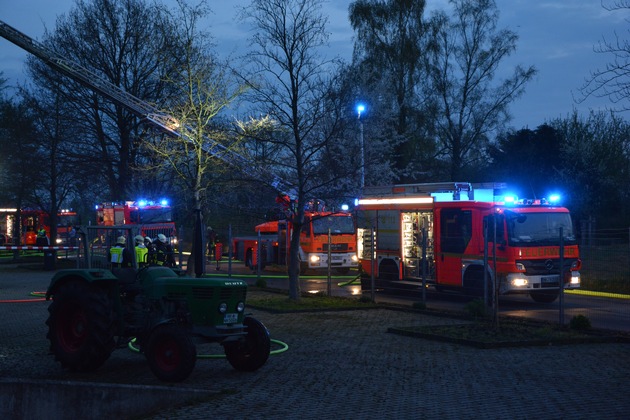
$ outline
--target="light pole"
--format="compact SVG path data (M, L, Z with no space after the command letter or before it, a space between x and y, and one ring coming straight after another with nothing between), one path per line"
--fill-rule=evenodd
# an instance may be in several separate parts
M360 164L360 192L362 193L364 188L365 182L365 158L364 145L363 124L361 118L361 114L365 111L365 107L362 103L357 106L358 119L359 123L360 159L361 159Z

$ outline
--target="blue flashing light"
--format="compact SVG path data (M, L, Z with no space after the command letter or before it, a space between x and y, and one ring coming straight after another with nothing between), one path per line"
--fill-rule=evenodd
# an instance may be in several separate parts
M516 196L512 195L505 195L504 198L504 202L507 204L515 204L518 200Z
M347 211L349 210L349 206L346 204L342 204L341 207L342 211Z
M551 194L549 197L549 203L556 203L560 202L561 198L560 194Z
M360 199L356 198L354 200L354 205L355 207L358 206L359 202L359 200Z
M164 199L163 198L160 202L161 205L164 206L168 206L169 202L168 204L168 200Z
M147 201L145 200L139 200L138 202L138 206L141 207L143 207L147 205Z

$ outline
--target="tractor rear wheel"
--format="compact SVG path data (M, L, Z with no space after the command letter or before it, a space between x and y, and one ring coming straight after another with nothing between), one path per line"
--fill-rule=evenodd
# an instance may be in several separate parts
M106 290L91 285L81 281L73 281L63 285L53 294L53 300L48 309L49 316L46 322L48 329L47 337L50 342L50 351L61 364L63 368L73 371L83 372L92 371L100 367L109 357L115 347L114 334L115 336L113 306Z
M145 349L145 354L152 372L159 379L166 382L180 382L186 379L192 372L196 363L197 354L195 345L187 331L181 326L174 324L165 324L157 327L152 331L147 341Z
M226 358L233 368L240 371L255 371L266 363L270 353L270 339L268 330L261 322L252 317L246 317L243 322L247 329L247 333L245 340L237 342L226 344L225 349Z

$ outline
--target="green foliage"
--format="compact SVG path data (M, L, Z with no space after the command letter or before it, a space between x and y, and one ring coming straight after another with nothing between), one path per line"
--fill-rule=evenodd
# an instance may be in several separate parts
M591 328L591 323L589 318L583 315L580 314L575 316L570 320L570 328L573 330L583 331Z
M257 308L275 311L285 311L289 312L296 311L312 311L350 309L363 309L377 306L376 304L358 299L335 296L328 296L324 293L310 294L303 296L298 300L291 299L284 295L261 297L256 297L252 296L248 298L248 304Z
M425 310L427 307L425 302L414 302L412 305L413 308L419 310Z
M483 299L476 299L467 303L464 308L465 312L469 315L474 318L484 318L487 314L487 309L484 303Z

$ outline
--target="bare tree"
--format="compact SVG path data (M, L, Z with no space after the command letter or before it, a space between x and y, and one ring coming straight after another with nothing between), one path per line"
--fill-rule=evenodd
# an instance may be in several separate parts
M612 102L616 111L625 111L630 110L630 41L621 37L615 32L612 40L604 38L594 47L594 52L611 56L611 61L606 65L604 69L597 69L591 72L580 89L581 96L575 100L579 103L581 103L590 97L607 98ZM602 1L602 6L609 11L617 11L626 9L630 9L630 1L626 0L618 0L607 4ZM629 24L630 19L625 19Z
M50 219L50 240L53 245L57 237L58 213L74 189L75 174L73 170L73 164L69 156L73 149L71 123L73 117L58 85L51 85L34 90L21 89L21 93L33 117L37 134L36 142L37 152L31 156L37 163L37 174L31 178L34 187L30 201L38 207L47 212Z
M164 59L173 63L171 72L165 78L171 93L164 101L164 105L175 119L172 123L180 136L163 136L144 144L153 156L153 163L145 165L144 170L151 174L174 171L178 182L192 199L192 207L198 220L202 220L201 212L205 203L204 198L212 176L217 178L222 174L224 166L222 158L229 160L230 148L236 147L233 140L227 134L229 130L223 125L218 117L222 111L243 93L244 87L234 83L225 73L226 65L218 60L212 53L211 35L199 30L199 21L209 13L204 1L192 7L183 1L178 1L179 13L172 18L172 26L178 29L169 29L169 33L178 35L173 41L178 47L172 50L178 54ZM201 260L197 247L193 247L188 266L189 273L196 267L195 263ZM198 225L194 235L201 235L201 231ZM223 157L223 153L228 153L228 157ZM221 148L213 147L220 144ZM195 240L200 242L200 236Z
M243 18L252 22L256 31L252 38L253 49L246 57L246 72L240 72L249 85L253 104L261 114L269 116L276 130L265 140L281 146L282 151L279 157L273 164L280 176L291 179L296 187L295 196L297 203L293 217L293 230L291 238L289 270L289 297L294 300L300 300L299 269L299 245L300 231L304 222L304 208L310 193L316 190L319 185L315 174L325 146L330 138L330 133L322 129L328 124L325 103L327 83L326 78L333 64L320 56L321 48L327 44L328 36L326 29L327 20L321 13L322 0L256 0L242 10Z
M537 73L533 66L525 68L516 65L512 75L497 83L493 83L501 63L516 50L517 34L510 30L496 28L499 16L494 0L449 0L454 9L453 16L449 18L445 12L438 12L432 18L436 49L428 56L429 82L424 94L431 99L431 111L436 127L435 132L443 156L450 160L450 179L456 181L461 176L463 167L481 157L481 151L489 139L489 135L509 120L508 106L523 93L526 83Z
M160 8L152 7L143 0L129 0L122 2L111 0L78 0L69 14L58 17L54 32L45 34L43 42L51 51L75 63L135 96L149 102L157 102L164 94L163 76L169 73L168 63L155 59L170 46L162 26L163 16ZM140 145L147 135L145 127L137 117L123 106L111 102L90 89L53 71L43 62L31 57L28 63L31 75L37 87L57 85L72 109L74 129L74 156L76 165L89 168L94 183L101 181L109 192L104 199L117 200L128 199L129 187L134 175L133 168L138 162Z

